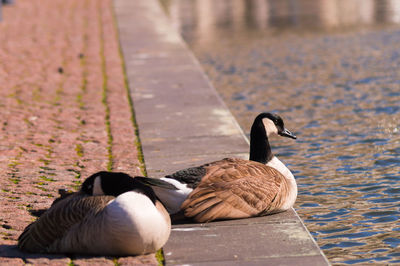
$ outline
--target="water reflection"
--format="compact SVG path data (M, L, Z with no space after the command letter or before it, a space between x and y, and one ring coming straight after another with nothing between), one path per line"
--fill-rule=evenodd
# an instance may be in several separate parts
M211 41L220 39L220 33L227 33L231 34L247 32L253 32L259 30L268 30L278 32L284 29L309 30L333 30L339 28L355 27L384 24L400 24L400 1L394 0L280 0L163 0L164 4L175 25L189 42L193 39L200 39L204 41Z
M253 118L259 111L272 111L280 114L299 139L295 142L278 139L272 140L273 150L293 171L299 185L299 195L295 207L309 229L332 263L358 264L375 263L400 263L400 88L400 51L400 1L344 0L273 0L269 1L255 0L250 1L238 0L171 0L166 3L176 25L181 31L213 83L244 130L248 132Z

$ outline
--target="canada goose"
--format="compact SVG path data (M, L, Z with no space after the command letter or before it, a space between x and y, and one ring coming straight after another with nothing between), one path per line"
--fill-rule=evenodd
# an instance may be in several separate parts
M199 166L178 171L161 179L170 183L179 189L173 191L158 187L153 189L171 215L182 211L185 216L191 218L198 222L208 222L213 220L242 218L265 215L284 211L293 206L297 196L297 186L293 175L290 171L278 158L273 155L267 138L274 134L295 139L295 135L285 128L282 118L275 114L269 113L261 113L255 119L251 129L250 138L250 160L246 160L234 158L227 158Z
M24 251L38 253L68 253L114 255L135 255L155 252L165 244L170 234L171 224L169 215L154 193L150 186L159 186L173 190L174 186L161 180L143 177L137 177L133 178L124 173L100 172L87 178L78 192L62 194L60 198L55 200L52 206L40 216L38 220L28 225L18 239L18 247Z

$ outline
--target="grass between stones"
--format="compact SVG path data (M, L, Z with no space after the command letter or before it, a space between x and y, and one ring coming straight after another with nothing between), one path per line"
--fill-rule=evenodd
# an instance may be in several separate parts
M9 176L9 182L10 180L13 184L18 185L21 180L20 176L18 175L19 171L17 167L20 163L19 164L19 159L20 159L23 153L23 151L20 151L10 162L8 165L9 170L7 173Z
M135 145L137 149L138 153L138 159L140 163L140 167L141 171L144 176L147 176L147 171L145 165L144 157L139 134L139 129L136 118L135 114L133 101L130 93L129 82L127 76L126 65L124 59L121 45L119 45L119 54L122 66L121 65L122 69L124 78L124 84L126 91L127 95L127 99L129 104L131 115L131 121L135 131ZM112 12L113 18L113 22L115 30L116 35L116 39L119 40L118 28L115 11ZM111 10L114 10L111 2Z
M102 23L102 17L103 13L100 3L98 7L99 16L98 17L100 29L100 55L101 59L102 77L103 82L102 85L102 102L104 106L105 110L105 120L107 136L108 138L107 143L108 159L107 170L110 171L113 169L113 161L112 148L113 138L111 130L110 113L110 109L107 102L108 86L107 66L106 63L104 47L104 29Z

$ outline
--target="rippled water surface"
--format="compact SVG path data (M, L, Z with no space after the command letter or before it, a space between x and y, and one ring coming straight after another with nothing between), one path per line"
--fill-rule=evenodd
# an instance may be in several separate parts
M211 80L247 134L256 114L262 111L271 111L280 114L284 119L288 128L297 134L299 140L272 139L273 150L292 170L298 181L299 195L295 208L331 262L335 264L400 263L400 21L400 0L305 0L301 1L289 0L166 0L162 1L171 18L203 66Z

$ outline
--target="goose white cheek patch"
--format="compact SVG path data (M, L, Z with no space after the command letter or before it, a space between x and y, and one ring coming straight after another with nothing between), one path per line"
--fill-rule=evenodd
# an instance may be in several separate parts
M273 134L278 134L278 130L274 123L269 119L263 119L263 123L266 130L267 134L268 137Z
M93 195L104 195L104 193L101 187L101 177L97 176L99 177L96 177L93 185Z

